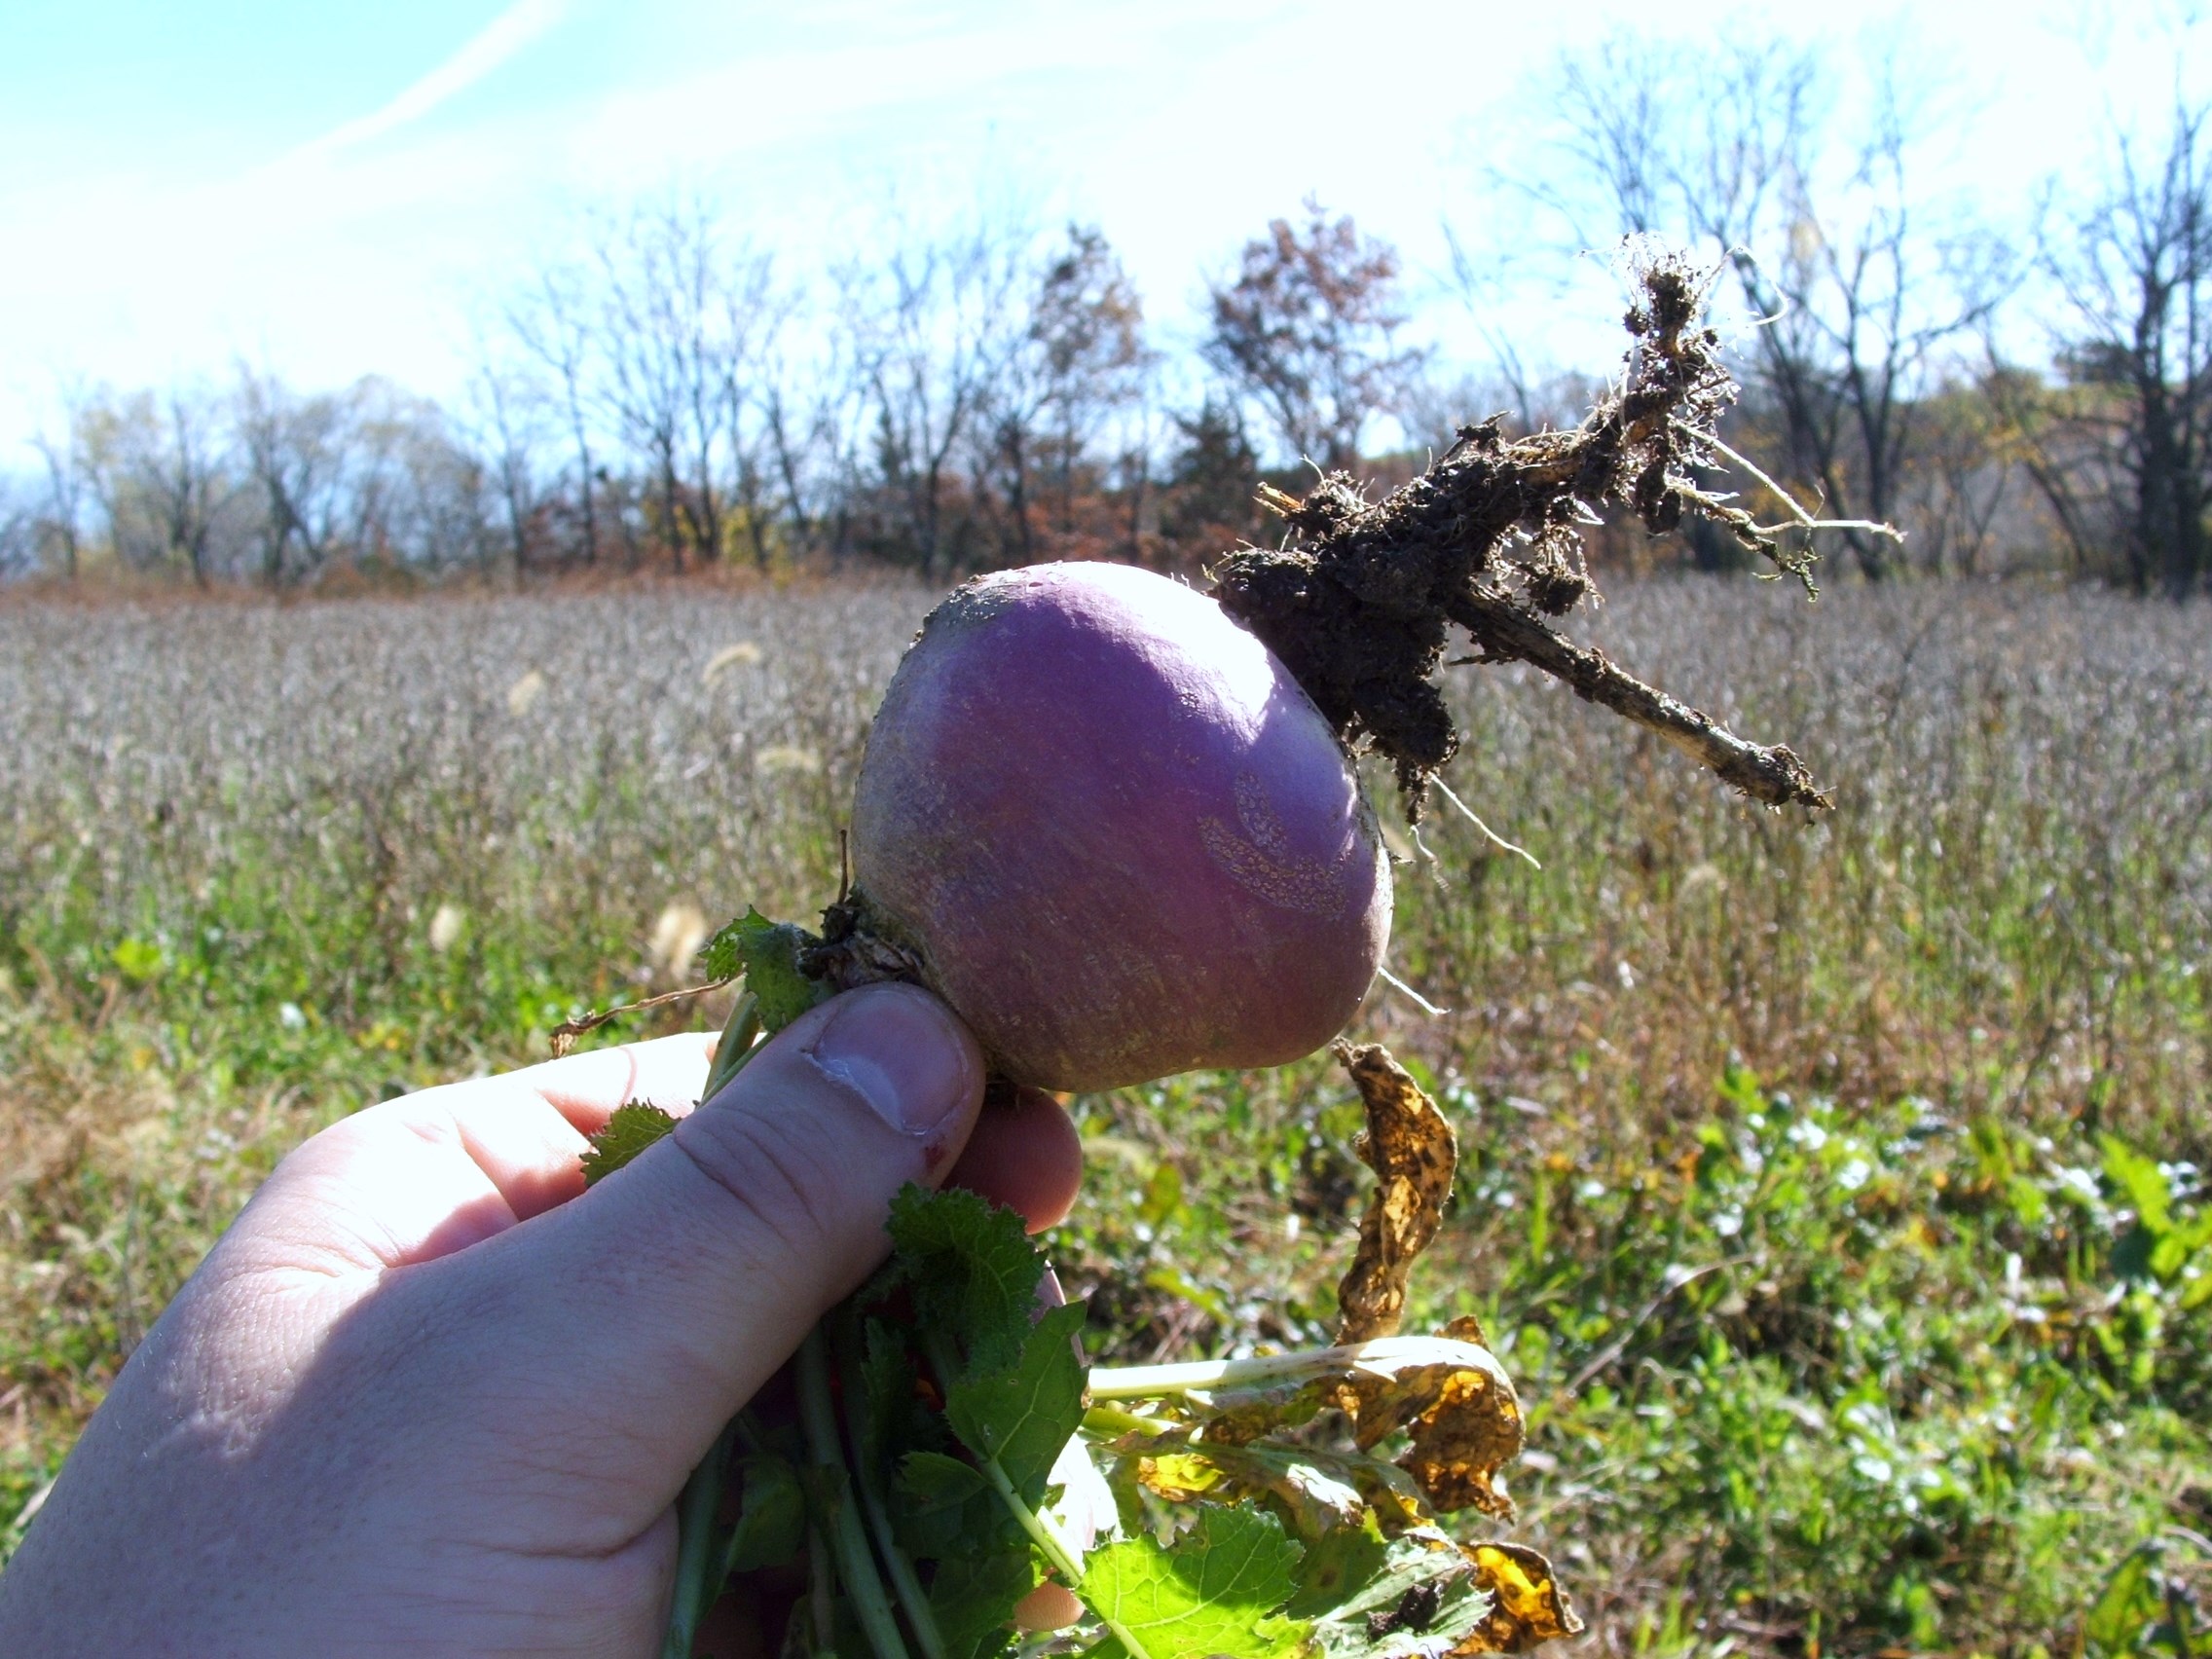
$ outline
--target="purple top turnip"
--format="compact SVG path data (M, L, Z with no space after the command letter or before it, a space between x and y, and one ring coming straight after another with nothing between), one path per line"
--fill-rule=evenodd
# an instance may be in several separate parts
M1387 942L1392 887L1379 835L1343 745L1286 668L1212 601L1167 578L1110 563L1050 564L975 580L936 609L895 675L871 731L859 781L852 834L857 890L877 932L907 948L1014 1081L1063 1090L1113 1088L1197 1068L1275 1065L1315 1051L1355 1013Z

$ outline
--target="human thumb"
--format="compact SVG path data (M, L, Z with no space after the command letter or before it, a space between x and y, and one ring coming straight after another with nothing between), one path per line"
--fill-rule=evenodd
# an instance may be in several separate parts
M937 998L911 985L886 984L849 992L810 1012L761 1047L739 1076L639 1158L571 1201L426 1269L451 1277L437 1288L411 1370L431 1389L447 1421L527 1425L536 1456L560 1461L564 1478L633 1485L642 1516L663 1505L725 1422L787 1359L819 1317L862 1282L889 1250L885 1225L892 1197L909 1181L935 1185L951 1167L975 1124L986 1070L977 1043Z

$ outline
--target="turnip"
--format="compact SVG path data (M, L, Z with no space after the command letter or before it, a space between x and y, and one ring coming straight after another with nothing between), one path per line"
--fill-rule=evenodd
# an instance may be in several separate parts
M1380 964L1388 934L1391 885L1386 858L1343 743L1272 653L1210 600L1168 578L1114 564L1055 564L984 577L962 588L933 613L896 674L872 728L859 780L852 828L856 915L865 928L912 953L919 976L948 999L1013 1081L1059 1089L1099 1089L1198 1068L1277 1065L1319 1049L1351 1017Z

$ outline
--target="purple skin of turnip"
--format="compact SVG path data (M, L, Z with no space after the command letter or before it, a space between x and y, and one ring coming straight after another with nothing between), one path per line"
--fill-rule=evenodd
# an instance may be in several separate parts
M1212 601L1172 580L1125 566L1069 562L1004 572L966 584L934 612L899 668L876 717L859 779L851 839L856 884L870 928L920 959L922 976L969 1021L1002 1072L1014 1082L1068 1091L1113 1088L1198 1068L1272 1066L1324 1045L1353 1015L1381 962L1390 921L1391 880L1378 831L1343 745L1286 668Z

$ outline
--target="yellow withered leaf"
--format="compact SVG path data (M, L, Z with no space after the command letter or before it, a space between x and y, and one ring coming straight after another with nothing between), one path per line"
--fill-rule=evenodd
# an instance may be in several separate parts
M1136 1477L1140 1484L1169 1502L1189 1502L1210 1492L1222 1483L1225 1474L1217 1463L1200 1453L1177 1452L1140 1457L1136 1464Z
M1534 1550L1516 1544L1488 1543L1461 1547L1474 1564L1478 1585L1492 1597L1491 1609L1476 1628L1451 1649L1446 1659L1471 1659L1474 1655L1522 1653L1541 1642L1575 1636L1585 1627L1555 1579L1548 1560Z
M1341 1321L1336 1343L1346 1345L1395 1334L1400 1325L1411 1266L1435 1236L1452 1186L1456 1158L1456 1135L1436 1105L1382 1045L1353 1046L1339 1041L1334 1051L1362 1095L1368 1125L1355 1150L1379 1178L1363 1220L1356 1258L1339 1286Z

